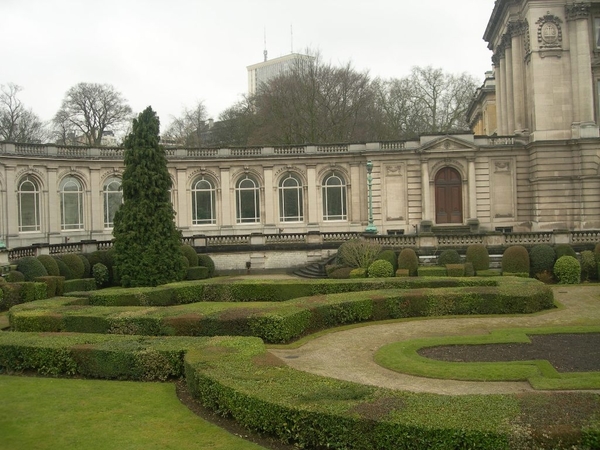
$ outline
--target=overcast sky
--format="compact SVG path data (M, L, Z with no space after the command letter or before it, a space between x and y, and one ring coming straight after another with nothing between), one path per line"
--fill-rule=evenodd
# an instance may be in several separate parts
M59 108L66 91L79 82L109 83L122 93L136 113L150 105L160 114L162 129L185 107L192 107L199 100L204 101L210 117L218 118L219 113L236 102L247 90L247 66L263 61L265 36L269 59L310 48L320 52L323 60L334 64L351 62L358 71L368 70L372 77L399 78L408 75L412 66L432 66L453 73L467 72L483 82L485 70L491 70L491 54L482 38L495 0L296 0L101 0L0 0L0 84L15 83L23 88L19 98L44 120L50 120Z

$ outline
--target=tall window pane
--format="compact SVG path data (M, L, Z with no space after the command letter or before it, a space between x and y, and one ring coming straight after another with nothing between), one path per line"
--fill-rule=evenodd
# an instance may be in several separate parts
M216 223L215 218L215 189L211 182L203 178L202 178L195 181L192 186L192 224L195 225L212 224Z
M38 184L34 178L30 176L26 176L19 182L17 195L19 214L19 231L23 232L38 231L40 230L40 193Z
M346 187L344 178L340 175L336 173L333 173L324 180L322 189L323 197L323 219L326 221L345 220L347 219L346 198Z
M299 179L295 175L290 174L280 182L279 189L279 201L280 221L285 222L299 222L304 220L303 215L303 196L302 185Z
M103 191L104 203L104 228L113 228L114 224L114 217L116 212L122 203L122 194L121 179L112 176L111 178L107 179L104 185Z
M236 186L236 209L237 223L260 223L260 217L259 188L255 180L247 175L246 178L241 179Z
M61 218L61 229L66 230L83 229L83 191L80 183L75 177L67 177L60 183L60 196Z

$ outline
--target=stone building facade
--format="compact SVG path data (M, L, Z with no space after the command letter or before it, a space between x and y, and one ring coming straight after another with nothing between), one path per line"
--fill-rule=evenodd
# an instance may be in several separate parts
M497 0L484 36L493 54L494 76L487 78L470 111L476 134L424 136L412 141L273 147L190 149L167 149L167 158L173 183L172 194L177 224L185 236L216 236L326 232L362 232L369 223L369 204L367 162L372 161L372 200L373 224L379 234L394 233L412 234L448 229L474 229L467 226L477 222L479 232L514 231L588 230L600 228L600 141L598 129L598 87L600 76L600 1L573 3L557 0ZM92 148L0 143L0 237L10 248L38 243L110 239L114 212L120 203L120 181L123 168L123 150L118 148Z

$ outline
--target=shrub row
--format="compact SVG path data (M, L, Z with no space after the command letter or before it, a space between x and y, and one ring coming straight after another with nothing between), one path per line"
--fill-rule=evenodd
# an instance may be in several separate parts
M88 293L89 304L99 306L166 306L199 302L281 302L300 297L307 297L315 295L385 289L406 289L472 286L496 286L496 281L472 279L457 280L446 278L421 280L417 278L403 279L380 279L338 280L334 279L316 280L280 280L274 281L264 280L254 281L250 280L234 281L228 278L221 278L216 280L179 282L151 288L115 288Z
M288 342L307 333L335 326L369 320L447 315L529 313L553 307L553 297L551 289L536 280L503 277L495 286L454 287L450 288L390 289L387 282L380 283L387 290L366 291L355 288L356 292L344 291L338 294L317 295L278 303L251 303L207 302L161 308L79 306L74 308L58 298L54 309L50 307L50 300L37 310L33 304L13 308L9 316L11 325L15 331L78 332L153 335L186 335L203 336L226 335L256 336L272 343ZM448 278L432 280L456 286L455 280L466 281L470 279ZM352 287L353 283L338 283L339 286ZM378 283L366 283L373 287Z
M123 379L145 381L163 380L184 376L183 363L185 351L202 342L197 338L176 338L102 335L88 334L53 335L49 334L25 333L0 333L0 367L10 372L35 371L41 375L58 376L81 376L90 378Z
M247 428L276 437L283 442L302 448L392 449L498 449L523 448L523 429L530 426L536 432L528 443L527 448L542 448L536 438L548 445L555 443L563 436L545 436L538 420L547 414L545 402L533 403L527 395L487 395L451 396L411 393L384 389L331 379L293 370L266 351L259 339L226 337L205 341L205 347L189 351L185 359L186 380L193 396L206 407L229 416ZM595 424L594 411L584 412L576 430L566 431L570 439L586 448L595 448L593 444L600 438L600 428Z
M5 283L0 283L0 311L5 311L16 305L30 302L47 298L47 284L44 282L17 282L11 283L7 282Z

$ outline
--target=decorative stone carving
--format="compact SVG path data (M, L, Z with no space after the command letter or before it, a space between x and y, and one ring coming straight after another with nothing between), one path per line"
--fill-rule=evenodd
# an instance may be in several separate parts
M215 182L220 183L220 181L219 177L214 171L210 170L208 170L204 167L200 167L200 168L196 170L191 172L188 176L188 181L192 181L194 179L198 176L207 176L213 179Z
M510 173L511 171L510 162L508 161L494 161L494 172L497 173Z
M580 19L588 19L590 16L590 11L591 7L590 3L574 3L565 5L565 16L567 21L575 20Z
M275 179L279 179L283 174L288 173L293 173L299 176L303 180L303 184L305 184L307 179L305 171L293 165L288 164L288 165L279 169L275 172L274 177Z
M549 12L542 17L540 17L536 23L538 25L537 36L540 49L558 49L562 48L562 28L561 26L562 20Z
M401 164L398 164L394 165L386 165L385 168L386 172L385 173L387 177L396 176L400 176L400 178L403 174L403 165Z

